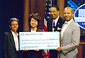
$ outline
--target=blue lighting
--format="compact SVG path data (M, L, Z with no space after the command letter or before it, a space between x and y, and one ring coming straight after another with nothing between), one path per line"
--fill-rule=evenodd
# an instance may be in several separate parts
M81 2L85 2L82 0L81 0Z
M75 11L78 7L72 0L71 0L66 3L68 3L67 8L69 4L69 7L72 7L74 9L74 13Z
M80 5L80 3L77 4Z

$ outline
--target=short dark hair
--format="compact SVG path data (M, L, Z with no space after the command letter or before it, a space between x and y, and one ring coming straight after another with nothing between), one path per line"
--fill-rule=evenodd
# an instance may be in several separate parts
M9 20L9 24L10 26L12 21L17 21L19 24L19 20L16 18L12 18Z
M55 5L51 6L54 7L58 10L56 11L59 11L59 8Z
M29 24L29 27L31 27L30 23L31 19L32 18L33 18L38 21L38 23L37 27L39 27L39 25L41 17L39 14L40 13L34 13L36 14L33 13L31 14L30 15L28 20Z

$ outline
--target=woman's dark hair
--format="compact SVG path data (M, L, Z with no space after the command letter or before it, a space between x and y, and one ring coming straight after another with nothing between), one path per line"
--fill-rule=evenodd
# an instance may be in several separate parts
M41 18L39 14L37 13L34 14L33 12L32 15L31 13L28 20L30 29L31 27L30 23L31 19L32 18L33 18L38 21L38 23L37 27L39 27L40 20Z

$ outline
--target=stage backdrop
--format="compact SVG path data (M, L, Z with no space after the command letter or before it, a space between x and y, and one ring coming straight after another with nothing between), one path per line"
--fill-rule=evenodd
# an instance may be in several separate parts
M19 27L18 31L22 31L23 29L22 25L23 27L23 0L0 0L0 58L2 58L1 55L1 44L2 34L5 32L10 30L8 24L8 20L9 22L10 18L16 18L14 17L18 18L20 23L19 22Z

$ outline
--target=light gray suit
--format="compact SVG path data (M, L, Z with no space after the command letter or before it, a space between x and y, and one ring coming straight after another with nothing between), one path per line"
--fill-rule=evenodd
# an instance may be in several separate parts
M69 25L67 27L63 33L63 37L61 38L61 42L62 52L60 52L58 56L61 58L76 58L76 57L78 53L78 52L77 48L80 42L80 29L78 25L73 21L71 21ZM62 29L63 29L64 25L63 25ZM62 31L63 30L61 30L61 31Z

